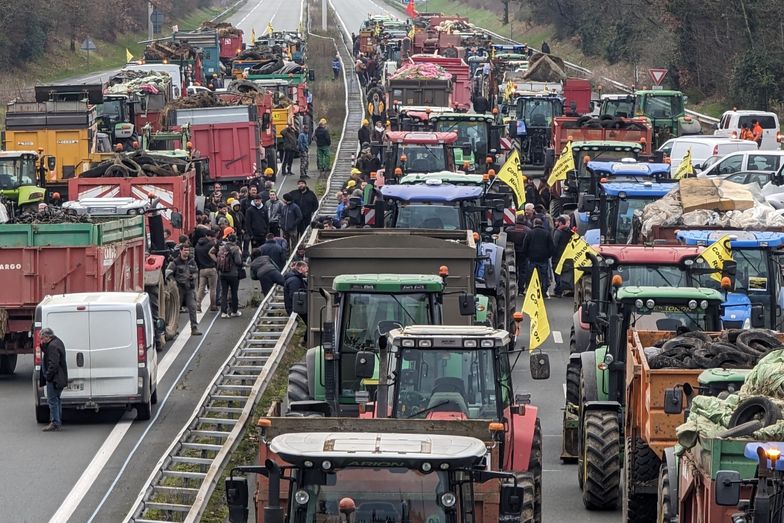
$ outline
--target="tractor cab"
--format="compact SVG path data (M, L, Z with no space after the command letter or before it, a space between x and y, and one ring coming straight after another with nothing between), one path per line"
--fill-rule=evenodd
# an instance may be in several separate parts
M433 128L436 132L457 132L458 138L454 151L455 164L466 172L486 172L487 166L495 163L496 156L500 150L500 131L503 126L495 125L495 118L490 115L463 113L446 113L429 117Z
M617 94L601 95L600 116L610 116L614 118L620 117L625 118L630 118L634 116L635 98L631 95Z
M724 236L729 235L734 263L733 291L727 293L727 301L723 318L725 328L766 328L776 330L782 330L784 323L780 312L784 306L782 266L784 262L784 232L725 230L684 230L676 232L676 238L680 244L691 246L708 246ZM708 287L719 288L720 282L706 274L699 277L699 284Z
M421 132L389 131L385 134L384 171L392 175L399 167L403 174L414 173L426 173L444 171L455 171L455 166L453 148L458 138L457 133L451 132Z
M625 157L618 160L606 160L600 161L593 159L584 164L587 176L578 177L578 184L581 195L586 194L594 195L598 194L598 185L604 181L641 183L646 182L656 183L670 180L670 165L665 163L640 162L632 157Z
M510 129L510 135L518 138L520 142L522 160L524 164L544 165L546 158L546 149L551 145L551 129L554 118L563 115L563 100L561 96L530 94L523 94L516 99L516 121Z
M593 198L584 197L580 203L577 215L578 233L582 234L587 242L591 245L602 244L627 244L632 236L633 217L648 204L663 197L676 187L677 183L629 182L616 182L599 183L597 196Z
M0 198L11 205L9 210L11 215L31 209L44 200L45 192L44 166L40 164L45 158L39 159L39 155L32 151L0 151ZM54 169L55 157L46 157L48 170Z
M702 133L700 122L685 113L686 96L681 91L661 90L644 90L635 92L635 116L641 116L647 118L653 127L654 141L654 148L658 148L662 144L671 138Z
M485 191L482 185L455 185L444 183L439 179L430 178L423 184L410 184L386 185L381 188L381 194L385 203L384 226L391 228L453 230L480 230L482 222L482 211L480 203Z

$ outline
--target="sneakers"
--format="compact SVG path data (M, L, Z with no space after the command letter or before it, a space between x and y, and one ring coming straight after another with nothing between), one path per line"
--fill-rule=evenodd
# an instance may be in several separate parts
M51 423L41 430L44 432L60 431L60 425L56 425L53 423Z
M232 317L239 317L243 314L239 311L236 312L232 313L229 315Z
M230 314L225 313L221 313L220 317L223 319L231 317L228 315Z
M195 327L193 327L191 331L191 335L194 336L200 336L203 334Z

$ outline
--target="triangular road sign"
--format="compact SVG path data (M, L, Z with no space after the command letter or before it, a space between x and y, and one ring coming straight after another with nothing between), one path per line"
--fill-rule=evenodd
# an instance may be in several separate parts
M661 85L664 78L669 70L662 68L651 68L648 70L651 78L655 85Z

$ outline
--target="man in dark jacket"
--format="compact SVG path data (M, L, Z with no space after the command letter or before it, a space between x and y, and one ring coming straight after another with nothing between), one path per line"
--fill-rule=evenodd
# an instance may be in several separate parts
M358 131L358 141L361 147L366 143L371 143L371 130L368 119L364 119L360 128Z
M302 261L292 263L292 269L284 275L285 280L284 287L284 304L287 315L290 315L293 311L293 298L295 293L300 290L308 290L307 284L308 264ZM303 315L303 321L307 322L307 317Z
M246 233L250 238L252 247L257 248L265 241L269 228L267 210L263 207L262 199L260 194L256 194L253 201L246 211L244 225Z
M535 268L538 272L543 294L549 297L549 282L550 260L553 254L553 242L550 234L543 226L543 221L539 218L533 219L533 228L526 236L524 241L523 248L528 257L532 275Z
M284 155L281 169L283 175L292 174L291 169L294 157L296 153L298 145L298 136L292 125L289 123L281 132L283 143Z
M523 294L528 282L528 261L524 246L525 239L530 230L526 223L525 215L521 214L516 217L516 224L506 230L508 241L512 242L515 252L515 261L519 294Z
M298 233L302 234L310 223L313 215L318 208L319 204L318 199L314 192L310 190L305 180L298 180L297 189L288 193L294 203L298 205L302 213L302 220L298 227Z
M217 264L221 285L221 318L238 317L242 315L238 309L239 305L238 292L240 270L244 268L240 248L236 245L237 237L234 230L229 227L224 230L224 242L218 247L217 254ZM226 259L226 266L221 266L221 259Z
M278 269L282 269L285 264L285 253L283 247L275 240L275 236L271 233L266 236L266 242L261 246L259 255L268 256Z
M208 231L206 236L200 238L195 248L195 260L199 270L198 283L198 290L196 296L197 308L197 312L201 312L201 303L208 287L210 294L210 311L217 312L217 294L218 276L216 266L216 256L213 250L215 246L215 235L213 231Z
M299 227L303 220L303 214L300 208L293 200L291 193L288 193L283 196L283 206L281 210L280 224L280 228L284 238L288 243L289 253L297 243L299 238Z
M180 247L179 256L175 257L166 268L165 275L167 279L173 279L176 283L178 287L179 293L185 304L188 311L191 325L191 334L198 337L202 334L198 329L197 309L195 292L198 275L198 268L196 262L191 256L190 247L187 243Z
M329 132L326 127L327 124L326 119L321 118L314 134L314 138L316 142L317 150L317 167L321 176L327 176L331 168L330 148L331 144L331 138Z
M40 332L40 346L43 353L43 358L40 383L45 384L48 403L50 411L50 424L42 430L46 432L60 430L62 423L62 412L61 395L68 382L68 377L65 348L63 343L53 332L51 328L43 328Z
M254 249L251 256L252 260L250 266L251 278L259 281L261 287L262 295L266 295L271 290L275 284L284 285L285 281L283 276L273 262L270 256L262 255L260 249Z
M556 228L553 235L554 250L552 260L553 271L556 268L564 251L569 243L573 232L569 229L570 221L570 217L563 215L556 217L555 224ZM569 275L572 271L568 273L565 271L560 275L554 273L555 285L554 292L556 296L560 296L564 291L565 286L571 287L571 279Z

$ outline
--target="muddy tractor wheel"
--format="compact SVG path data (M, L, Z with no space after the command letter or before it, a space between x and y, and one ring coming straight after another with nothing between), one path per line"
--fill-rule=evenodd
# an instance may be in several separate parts
M542 482L542 464L543 458L541 424L538 417L535 423L535 429L532 444L531 454L529 459L528 472L533 476L535 489L534 518L534 523L541 523L542 519L542 501L543 497Z
M656 519L657 523L673 523L675 520L675 515L671 513L671 509L670 505L671 499L671 491L667 464L662 464L660 468L658 482L657 510Z
M536 491L535 480L531 474L526 473L517 475L517 483L518 487L522 487L524 492L523 495L522 509L520 515L519 523L535 523L539 520L536 519Z
M550 215L554 218L562 214L563 212L563 206L560 197L552 197L549 205L549 209Z
M658 483L661 461L645 442L638 437L631 438L627 436L625 440L624 467L624 486L623 507L624 521L633 521L643 523L655 523L657 496L653 494L635 493L635 488L646 486L651 488Z
M570 359L567 364L566 373L566 402L578 405L580 398L580 367L578 363Z
M289 405L293 402L311 400L309 389L307 364L303 361L292 365L289 370L286 402L286 412ZM292 415L287 411L286 415Z
M160 316L165 321L165 339L170 340L174 338L178 332L179 315L180 305L180 296L177 284L173 281L167 281L164 285L159 305L162 309Z
M595 410L586 412L583 418L583 432L582 453L579 465L582 469L583 483L583 503L588 510L612 510L617 508L620 495L621 464L620 459L620 428L616 412Z

